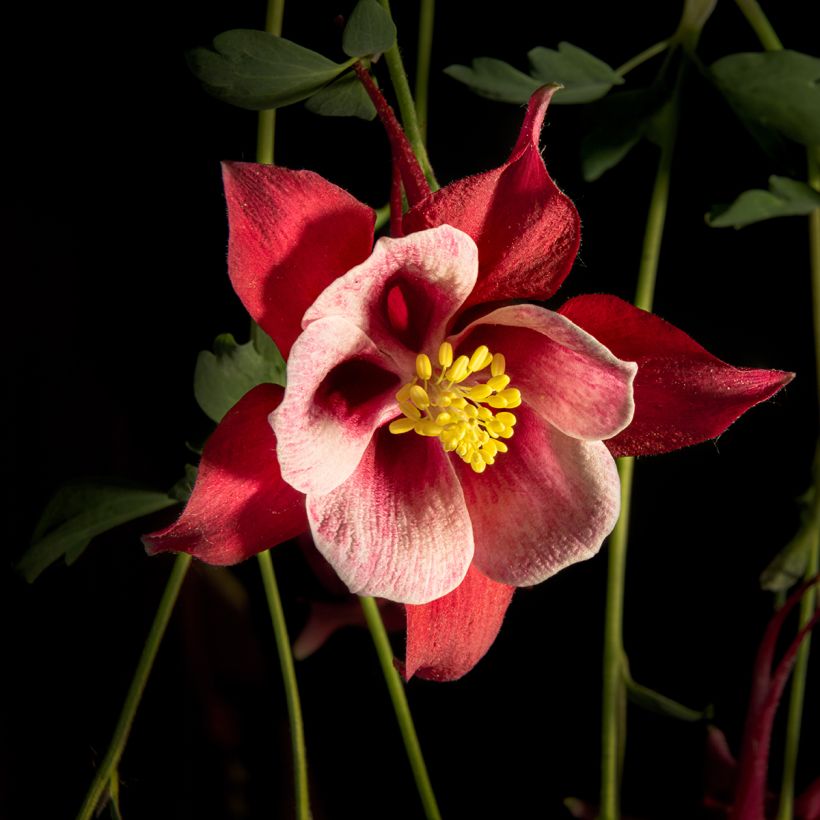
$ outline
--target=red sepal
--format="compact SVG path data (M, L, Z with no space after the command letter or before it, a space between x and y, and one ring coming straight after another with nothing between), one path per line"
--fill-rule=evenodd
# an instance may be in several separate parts
M263 384L252 389L229 411L206 443L193 492L180 518L167 529L144 536L143 541L149 554L164 552L186 552L210 564L228 565L237 563L293 537L308 529L304 496L282 480L276 454L276 440L267 418L280 402L284 389L273 384Z

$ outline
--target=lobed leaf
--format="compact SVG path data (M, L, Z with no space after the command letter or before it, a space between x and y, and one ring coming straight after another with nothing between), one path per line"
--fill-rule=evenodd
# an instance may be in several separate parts
M445 74L463 83L476 93L487 98L498 101L519 104L526 104L534 92L542 83L525 74L507 63L494 58L480 57L472 60L471 67L460 65L452 65L444 69Z
M373 56L385 52L396 43L397 31L390 14L377 0L359 0L352 13L343 32L342 47L345 53L351 57Z
M806 215L820 206L820 193L807 184L786 177L773 176L769 177L769 190L754 189L741 193L730 206L715 206L706 217L707 223L713 227L731 227L740 228L750 224L773 218L787 216Z
M560 42L557 50L540 47L532 49L528 54L532 75L541 85L554 82L565 87L555 94L554 104L575 104L592 102L605 96L613 86L623 84L625 79L604 62L586 51L567 42Z
M223 101L246 109L259 110L281 107L306 99L348 68L349 64L338 64L313 51L288 40L262 31L243 29L225 31L214 39L213 48L196 48L187 54L190 68L210 94Z
M344 116L352 116L371 121L376 115L376 110L362 84L354 74L347 74L337 79L327 86L316 93L306 101L306 108L316 114L335 117Z
M251 341L240 346L231 334L220 335L214 342L214 352L202 351L197 360L194 375L194 395L201 409L214 421L218 423L228 411L251 389L259 384L268 383L285 385L285 364L274 342L259 327L254 327Z

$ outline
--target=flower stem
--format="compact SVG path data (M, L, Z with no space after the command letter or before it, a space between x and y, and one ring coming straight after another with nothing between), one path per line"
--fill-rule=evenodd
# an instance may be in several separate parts
M667 39L656 43L630 59L615 69L616 73L622 76L628 73L668 49L671 42Z
M435 10L435 0L421 0L420 7L419 28L415 85L415 102L419 128L422 140L426 142L429 79Z
M626 457L618 460L621 488L621 514L610 538L605 631L604 635L600 820L616 820L620 816L619 799L622 759L625 746L625 722L623 718L626 694L626 669L623 642L623 623L624 589L630 505L635 459ZM669 197L671 167L677 133L677 107L682 74L681 68L673 95L661 117L659 131L661 152L648 213L634 305L644 310L652 309L663 232Z
M385 52L385 59L393 86L395 91L403 126L413 151L416 156L433 191L438 190L439 187L429 161L417 117L415 105L397 42ZM390 14L390 5L389 0L380 0L382 6Z
M298 820L310 820L306 753L303 722L299 695L292 654L279 592L272 561L269 551L264 551L257 556L267 599L279 658L286 697L290 726L294 771L296 807L296 816Z
M788 709L783 768L777 820L790 820L793 816L794 790L811 640L809 635L800 647L793 672ZM818 406L820 410L820 207L809 214L809 237L816 375L818 395ZM757 0L736 0L738 7L757 35L764 49L768 51L783 50L783 45ZM816 522L814 535L808 553L805 578L809 579L817 574L820 563L820 522ZM815 190L820 190L820 148L815 146L807 148L808 182ZM814 588L806 593L800 604L799 628L803 628L811 618L815 609L817 593ZM820 469L815 458L814 492L820 492Z
M256 161L261 164L274 164L274 142L276 113L275 109L259 111L258 119L257 138ZM284 10L284 0L268 0L266 15L265 31L276 36L281 36Z
M377 653L397 719L423 808L426 820L440 820L441 817L415 729L404 689L404 685L393 663L393 652L377 605L373 597L360 597L360 601Z
M76 820L90 820L95 813L107 788L110 788L111 778L118 766L126 745L134 719L159 648L184 579L191 562L190 556L182 552L176 556L173 568L160 602L131 683L112 738L103 760L98 769Z

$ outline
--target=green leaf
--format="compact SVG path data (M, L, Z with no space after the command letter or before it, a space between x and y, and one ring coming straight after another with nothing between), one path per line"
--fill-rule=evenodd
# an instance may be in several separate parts
M93 538L113 528L178 503L177 499L165 493L118 484L97 482L77 482L60 488L48 504L36 527L31 544L17 564L17 568L29 582L33 582L43 570L63 556L69 565L77 560Z
M777 217L806 215L820 206L820 193L807 184L786 177L770 176L769 181L769 191L754 189L742 193L730 206L715 206L706 217L707 223L713 227L731 227L740 228L750 224Z
M472 60L472 67L460 65L452 65L444 69L445 74L465 84L478 94L487 98L498 101L519 104L525 104L534 92L543 84L505 62L490 57L480 57Z
M257 30L238 29L222 33L214 39L213 49L197 48L187 54L189 66L208 92L220 100L244 108L255 110L269 109L287 105L306 99L348 68L350 63L338 64L317 53L285 39Z
M820 535L820 494L813 485L802 499L801 526L793 538L775 557L761 574L760 581L762 589L774 592L784 592L800 581L805 574L810 551L815 541Z
M613 86L623 84L625 80L607 64L585 51L567 42L560 42L557 50L540 47L533 48L528 54L532 75L540 84L557 83L565 87L555 93L554 104L575 104L592 102L606 95Z
M240 346L231 334L220 335L214 342L214 352L202 351L199 355L194 372L194 391L195 397L202 410L216 423L251 389L259 384L270 383L285 385L285 364L273 341L257 328L251 341Z
M352 13L343 32L342 48L349 57L359 57L377 55L386 51L396 43L397 31L390 14L377 0L359 0Z
M710 706L701 711L695 710L685 706L658 692L635 682L628 676L625 681L627 696L630 702L652 712L688 722L696 722L711 719L713 715L713 710Z
M775 52L733 54L719 60L711 66L711 72L717 84L732 106L746 119L761 126L774 128L791 139L808 146L820 144L820 59L800 52L784 50Z
M593 114L597 123L581 143L581 155L583 175L587 181L593 181L622 161L631 150L650 129L654 116L662 109L665 99L657 87L619 93L604 99L594 107Z
M306 108L316 114L324 116L352 116L367 120L371 120L375 118L377 112L362 84L354 74L349 74L339 78L315 94L306 101Z

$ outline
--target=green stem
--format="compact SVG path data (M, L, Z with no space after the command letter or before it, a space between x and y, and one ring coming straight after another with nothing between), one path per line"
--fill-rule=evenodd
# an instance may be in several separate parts
M393 653L376 601L371 597L361 597L360 601L377 653L397 719L423 808L427 820L440 820L441 816L437 804L407 701L403 683L393 664Z
M261 164L274 164L274 142L276 113L274 109L260 111L258 117L257 140L256 161ZM276 36L281 36L284 10L284 0L268 0L266 15L265 31Z
M616 820L620 816L619 799L621 773L620 764L625 746L625 728L621 728L626 696L623 633L624 588L630 504L635 459L628 457L619 459L618 465L621 482L621 514L609 542L609 560L604 644L603 677L601 780L600 820ZM663 232L669 197L671 168L677 132L677 106L682 75L679 71L674 95L661 119L661 153L649 208L634 304L644 310L652 309Z
M300 820L309 820L310 816L306 752L302 714L293 658L277 583L269 550L257 555L270 612L273 629L279 657L289 716L294 770L296 809L296 817Z
M794 790L811 640L809 635L800 647L792 676L787 720L783 768L777 820L791 820L793 816ZM809 216L809 236L816 374L818 397L818 408L820 408L820 208L816 208ZM768 51L778 51L783 49L783 45L757 0L736 0L737 5L757 35L764 49ZM820 563L820 522L816 522L813 540L809 549L805 578L810 578L817 574ZM808 171L808 181L816 190L820 190L820 147L815 146L807 149ZM803 627L813 615L816 603L817 593L814 587L804 595L800 607L799 628ZM820 492L820 475L815 461L814 492Z
M147 638L110 743L105 756L97 771L76 820L90 820L95 813L110 783L112 775L118 766L126 745L134 719L161 642L191 560L189 555L180 552L176 559Z
M668 39L656 43L630 59L616 69L616 73L622 76L625 75L639 66L665 51L671 45Z
M783 50L783 45L762 9L757 0L736 0L737 5L756 34L764 49L771 51Z
M438 190L439 187L429 161L417 117L415 105L397 42L392 47L385 52L385 59L396 96L403 126L411 146L433 191ZM382 6L390 13L390 7L389 0L380 0Z
M421 0L419 22L419 29L415 86L415 95L416 111L422 140L426 142L427 132L428 93L435 10L435 0Z

